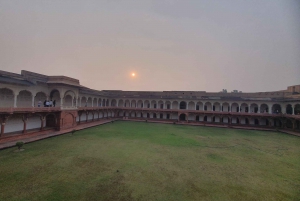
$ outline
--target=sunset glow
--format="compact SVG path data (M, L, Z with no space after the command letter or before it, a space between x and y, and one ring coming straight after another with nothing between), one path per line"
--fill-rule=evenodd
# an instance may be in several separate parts
M130 74L133 76L131 77L135 77L135 73Z

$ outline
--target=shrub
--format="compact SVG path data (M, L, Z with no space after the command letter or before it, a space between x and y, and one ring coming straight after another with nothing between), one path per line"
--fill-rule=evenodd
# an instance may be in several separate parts
M20 151L21 148L24 144L24 142L20 141L15 143L17 144L16 145Z

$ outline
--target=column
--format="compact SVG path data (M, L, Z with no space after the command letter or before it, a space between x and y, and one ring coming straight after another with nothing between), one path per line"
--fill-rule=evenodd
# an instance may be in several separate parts
M272 105L268 105L268 108L269 114L272 114Z
M260 106L262 105L258 105L258 112L256 113L260 113Z
M44 128L44 124L45 118L44 116L40 116L41 121L41 125L40 130L41 132Z
M76 106L75 106L77 109L78 105L78 96L75 101Z
M295 111L295 105L292 105L292 115L296 114L294 113Z
M17 95L14 95L14 108L18 107L17 106Z
M32 107L36 106L34 105L34 101L35 97L33 95L32 98Z
M2 122L1 125L1 130L0 137L4 134L5 122Z
M93 107L94 103L94 99L92 97L92 103L91 107Z
M60 106L62 109L63 105L63 98L61 98L60 102Z
M222 106L223 107L222 103L220 103L220 110L219 108L220 112L223 112Z
M22 119L23 121L23 129L22 133L26 133L26 130L28 118L26 115L23 115Z
M229 111L227 112L231 112L232 110L232 104L233 103L229 104Z

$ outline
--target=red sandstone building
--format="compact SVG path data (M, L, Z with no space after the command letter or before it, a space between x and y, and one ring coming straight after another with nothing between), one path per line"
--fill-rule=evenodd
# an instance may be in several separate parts
M94 123L102 119L121 119L141 121L150 121L170 123L201 125L240 128L250 128L268 130L278 129L287 131L300 132L300 85L291 86L284 90L268 92L244 93L231 93L196 91L143 91L93 90L80 85L79 80L63 76L48 76L22 70L21 74L0 71L0 111L1 137L43 130L61 130L75 128L79 125L93 121ZM56 100L56 107L43 107L44 100ZM42 101L42 106L38 107L38 101Z

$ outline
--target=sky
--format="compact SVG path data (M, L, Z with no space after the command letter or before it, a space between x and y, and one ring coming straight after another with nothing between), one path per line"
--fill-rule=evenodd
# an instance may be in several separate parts
M225 88L229 91L238 90L245 92L253 92L283 90L288 86L300 84L300 0L253 0L249 1L231 0L222 1L214 0L132 0L81 0L53 0L49 1L33 0L20 1L10 0L0 0L0 70L18 73L25 70L47 75L63 75L79 79L81 84L90 88L100 90L164 91L173 90L218 92ZM136 77L130 76L134 72Z

